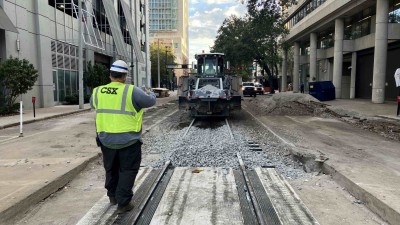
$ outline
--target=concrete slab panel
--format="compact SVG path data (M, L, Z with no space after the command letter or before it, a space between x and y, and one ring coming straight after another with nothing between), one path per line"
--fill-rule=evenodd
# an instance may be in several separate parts
M198 173L192 173L193 168L182 167L184 168L176 168L168 186L151 222L152 225L165 224L194 224L209 225L227 224L232 225L239 224L243 224L243 218L241 212L238 195L232 169L214 168L200 168L204 170Z

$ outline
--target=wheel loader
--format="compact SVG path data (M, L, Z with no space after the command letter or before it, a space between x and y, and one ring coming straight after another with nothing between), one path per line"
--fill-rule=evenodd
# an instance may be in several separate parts
M192 117L228 117L232 111L241 109L242 92L241 88L242 80L240 76L226 73L227 64L224 60L225 55L222 53L204 53L200 54L196 54L195 57L197 61L197 72L188 76L179 77L178 86L179 106L180 110L190 110Z

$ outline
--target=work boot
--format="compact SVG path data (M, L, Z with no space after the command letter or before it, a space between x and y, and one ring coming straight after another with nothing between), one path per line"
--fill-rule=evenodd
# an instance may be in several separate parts
M133 203L129 202L127 205L123 206L118 206L117 210L117 214L122 214L126 212L131 211L134 207Z
M117 203L116 198L112 196L109 196L109 200L111 205L116 205Z

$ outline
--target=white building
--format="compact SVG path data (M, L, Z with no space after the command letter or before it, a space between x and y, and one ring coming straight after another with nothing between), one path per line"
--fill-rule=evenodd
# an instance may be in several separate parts
M104 64L108 68L116 59L123 59L131 65L130 80L139 86L150 86L150 56L145 52L148 48L146 18L146 0L83 0L82 36L78 32L78 0L24 0L16 1L0 0L0 62L5 60L11 56L29 60L39 72L38 80L32 90L22 96L23 102L30 102L32 96L36 96L38 107L49 107L63 102L66 95L70 95L78 92L78 41L81 36L84 40L84 50L83 54L84 68L87 62ZM30 108L30 103L25 105Z
M299 0L297 5L293 6L287 10L288 15L286 26L290 32L284 40L294 46L293 64L293 71L287 71L285 62L282 68L283 74L293 76L293 83L294 91L298 92L299 82L307 83L311 81L333 81L336 91L336 98L361 98L370 99L375 103L382 103L386 100L394 100L398 94L395 85L394 74L397 68L400 68L400 0Z

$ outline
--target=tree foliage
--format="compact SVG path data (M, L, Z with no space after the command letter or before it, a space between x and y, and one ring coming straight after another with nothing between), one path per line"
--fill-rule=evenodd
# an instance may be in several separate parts
M107 67L101 64L97 64L96 62L93 66L90 60L87 64L87 69L84 73L83 76L83 80L85 84L89 87L90 91L94 88L99 86L104 85L110 82L109 73L109 71Z
M171 49L166 46L163 44L158 45L158 43L153 43L150 45L150 49L151 57L150 55L151 65L151 74L152 84L157 87L158 81L158 53L159 55L160 77L160 83L167 82L171 79L172 79L172 73L171 69L168 69L168 75L167 72L166 65L169 64L174 64L176 58Z
M275 76L272 71L276 72L281 59L278 53L280 47L279 38L288 32L284 25L285 16L282 12L282 9L286 8L297 1L293 0L283 0L279 1L273 0L247 0L246 2L248 11L247 15L242 18L238 18L233 16L225 20L219 30L214 46L212 50L226 53L228 58L233 62L235 66L242 65L247 65L255 61L260 65L267 74L270 81Z
M248 65L252 63L252 59L251 48L247 42L247 34L249 22L247 18L240 18L233 15L226 19L218 30L218 34L213 47L211 48L211 52L220 52L226 55L226 60L230 62L231 71L237 74L240 74L245 81L249 79L251 75L251 71L248 70Z
M10 113L14 111L14 104L16 100L19 95L27 93L27 91L32 89L38 77L38 71L34 67L28 60L10 57L4 63L0 65L0 78L1 100L2 100L1 104L5 113Z

